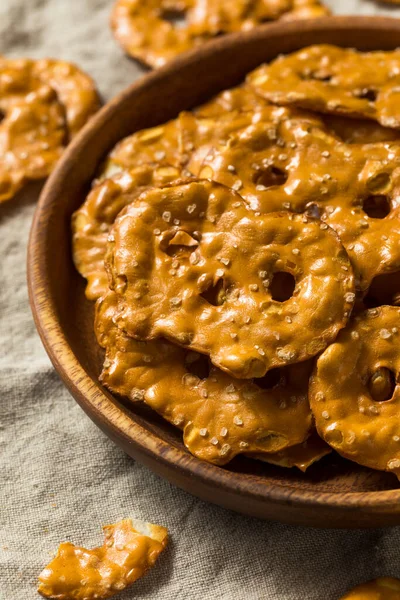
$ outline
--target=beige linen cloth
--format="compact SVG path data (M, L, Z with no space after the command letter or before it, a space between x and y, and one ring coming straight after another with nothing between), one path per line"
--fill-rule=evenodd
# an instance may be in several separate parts
M0 599L5 600L34 600L37 596L35 579L61 541L69 540L90 547L101 542L101 525L130 515L167 526L171 535L171 544L152 572L120 596L121 600L137 599L184 600L336 600L349 588L360 582L381 575L400 577L400 529L357 531L312 530L250 519L202 502L164 481L123 453L85 415L63 386L47 358L35 329L28 303L25 268L27 239L38 193L37 189L0 208ZM142 73L139 68L123 54L111 37L108 21L112 0L0 0L0 53L10 56L55 57L76 62L93 76L105 98L110 98ZM379 9L369 0L330 0L336 12L385 13L400 15L400 11Z

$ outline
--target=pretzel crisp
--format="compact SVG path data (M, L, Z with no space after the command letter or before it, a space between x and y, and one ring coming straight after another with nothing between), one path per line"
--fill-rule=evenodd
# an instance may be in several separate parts
M89 119L100 107L100 100L93 80L85 73L74 64L48 59L43 59L33 62L33 75L51 87L56 91L59 101L64 108L67 122L69 135L72 139Z
M99 342L107 351L101 378L102 383L113 392L136 401L143 401L174 425L183 430L185 444L189 451L199 458L218 465L225 465L237 454L250 452L273 453L303 441L308 437L311 426L311 415L307 398L308 380L312 365L311 361L286 367L271 381L267 379L238 381L209 364L208 359L194 352L188 351L163 340L148 342L137 341L124 334L115 324L117 297L112 291L105 296L96 305L96 331Z
M261 454L255 453L246 455L252 458L281 467L290 468L296 467L304 473L313 464L332 452L330 446L323 441L314 431L309 438L302 443L284 449L276 453L268 454L267 453Z
M35 61L24 59L13 60L0 57L0 116L0 154L2 158L0 169L0 202L12 198L26 182L47 177L60 157L70 136L70 131L74 132L98 106L98 99L91 80L73 65L49 60ZM83 96L78 87L85 82L92 85L93 96L97 100L92 102L90 114L87 105L83 111ZM82 111L77 118L81 107Z
M286 56L281 56L269 65L263 65L248 75L247 82L256 92L269 101L281 105L293 105L319 112L365 118L375 120L385 127L400 128L399 96L400 92L400 51L363 53L350 49L345 49L328 45L315 45Z
M318 432L323 439L342 455L360 464L379 470L387 470L400 476L400 426L398 420L399 390L396 384L400 368L399 341L399 330L400 308L387 306L369 310L357 316L339 335L336 341L325 350L318 360L312 378L310 388L310 401Z
M110 238L107 263L112 286L119 298L118 324L131 336L147 340L166 336L179 344L209 355L215 365L234 376L241 378L261 377L271 368L306 360L322 350L345 324L354 302L353 274L347 256L333 231L324 224L303 216L283 213L254 217L239 195L226 187L210 181L188 180L188 182L145 192L117 219ZM294 288L285 302L273 299L275 283L283 277L293 282Z
M383 577L359 585L349 592L344 595L340 600L399 600L400 596L400 580L395 578Z
M243 85L223 91L206 103L196 108L195 114L204 117L218 117L229 112L236 111L246 112L249 111L256 111L266 106L268 102L255 93L250 86Z
M103 527L105 541L103 546L90 550L75 546L71 543L67 542L60 545L56 556L42 572L39 577L40 584L38 590L43 597L55 600L89 600L110 598L132 584L146 573L155 563L158 557L167 545L167 530L163 527L143 522L133 519L125 519L117 523Z
M132 202L146 189L151 186L160 186L177 179L180 175L180 169L167 165L153 165L149 164L127 171L115 175L111 178L97 183L89 194L85 202L74 214L72 218L73 242L73 257L75 265L80 274L87 279L86 295L89 300L95 300L104 294L108 289L108 280L104 265L104 260L109 232L117 216L123 208Z
M111 26L117 40L129 55L152 67L159 67L183 52L198 46L214 36L235 31L248 30L266 21L278 19L283 16L288 18L299 19L318 17L329 14L329 10L316 0L145 0L116 0L111 18ZM185 24L181 27L174 25L174 17L185 19Z
M206 177L238 190L254 210L265 213L287 209L302 212L310 210L336 230L351 259L357 275L357 287L364 294L376 275L396 271L400 266L400 218L399 205L400 163L400 145L395 142L367 144L346 144L340 141L326 129L327 124L308 113L288 111L279 108L274 114L268 106L254 116L252 125L231 135L227 142L210 151L198 169L199 177Z

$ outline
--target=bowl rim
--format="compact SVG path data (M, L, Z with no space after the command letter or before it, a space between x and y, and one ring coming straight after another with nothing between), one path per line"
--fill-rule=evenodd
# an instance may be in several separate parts
M36 327L45 348L57 372L73 396L89 416L115 440L122 437L134 449L141 460L147 464L146 457L154 459L168 468L182 472L184 476L196 480L207 488L216 487L230 494L239 494L244 498L255 498L270 504L295 506L299 509L323 507L335 511L353 511L357 509L368 509L375 514L391 512L400 515L400 489L358 492L334 492L303 490L284 484L270 484L254 481L249 492L247 477L237 477L233 484L232 472L200 460L183 450L172 445L130 418L104 390L98 381L91 378L77 358L67 340L57 316L56 306L50 293L50 278L46 268L46 246L41 239L49 226L49 207L58 200L54 191L62 182L67 165L79 147L84 146L116 110L121 102L146 87L164 78L181 66L197 62L203 55L219 48L238 44L245 39L258 39L264 43L268 33L294 33L299 26L299 21L281 22L264 25L248 32L231 34L207 43L204 47L188 52L161 68L147 73L110 100L90 121L70 144L43 188L33 219L28 245L27 268L29 299ZM300 22L302 31L319 31L361 29L391 30L399 33L400 46L400 20L388 17L348 16L334 16Z

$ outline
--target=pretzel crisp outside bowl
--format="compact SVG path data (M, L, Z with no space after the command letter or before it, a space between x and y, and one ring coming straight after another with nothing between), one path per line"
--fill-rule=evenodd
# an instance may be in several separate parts
M65 148L71 136L76 133L99 107L99 99L93 82L87 75L71 64L59 61L50 60L8 59L0 56L0 118L0 151L2 158L0 166L0 202L11 199L28 181L42 179L49 175Z
M387 577L382 577L359 585L343 596L340 600L398 600L400 597L400 580L395 578Z
M382 306L357 315L339 335L335 342L328 347L317 360L310 386L310 403L319 435L340 454L360 464L375 469L389 471L400 476L400 451L399 388L397 384L400 370L399 339L400 307Z
M179 185L175 184L143 193L117 220L110 235L106 263L110 278L110 286L117 294L119 301L118 325L131 336L144 340L166 337L181 345L209 355L214 364L231 375L241 378L262 377L269 369L309 359L324 349L346 323L355 299L353 274L348 257L333 231L321 222L289 213L278 213L252 218L243 199L231 189L211 181L189 180ZM293 292L286 301L275 300L273 289L276 278L289 277L294 283Z
M130 338L115 325L118 298L115 293L111 292L98 301L96 309L96 330L98 341L107 350L101 377L102 383L113 392L134 401L143 401L175 426L183 430L185 445L192 454L203 460L220 465L227 464L235 455L249 452L262 453L273 453L306 440L311 428L311 414L307 398L308 382L312 366L311 361L286 367L276 383L271 389L263 389L264 380L237 380L212 366L204 365L206 358L162 340L143 342Z
M260 67L247 76L247 83L259 94L271 102L281 105L293 105L324 113L339 114L376 120L384 127L400 128L400 111L399 107L400 85L400 51L361 53L355 50L321 44L302 49L295 53L277 58L273 63Z
M168 535L166 528L134 519L124 519L118 523L104 526L104 542L102 546L91 550L76 546L69 542L60 545L56 556L40 574L38 591L40 595L51 600L90 600L110 598L131 585L151 568L167 545Z
M324 16L331 12L317 0L254 0L250 2L246 0L145 0L116 0L111 17L111 26L115 37L129 55L154 68L160 67L181 53L197 47L213 37L225 33L248 30L261 24L284 16L291 19L306 19ZM179 27L174 24L174 17L185 19L184 25Z

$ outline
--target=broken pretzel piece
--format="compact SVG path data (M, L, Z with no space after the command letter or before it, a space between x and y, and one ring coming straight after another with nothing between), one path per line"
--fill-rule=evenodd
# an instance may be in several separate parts
M163 527L143 522L133 519L125 519L115 524L103 527L105 540L103 546L90 550L75 546L71 543L67 542L60 545L56 556L40 574L38 591L42 596L51 600L101 600L111 597L132 584L146 573L155 563L158 557L167 545L167 530Z

